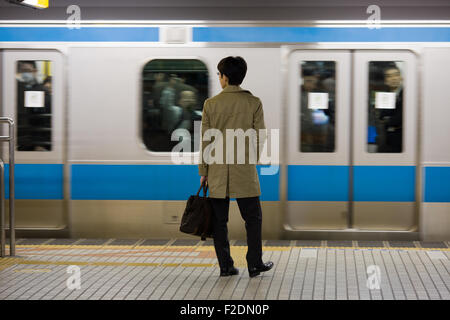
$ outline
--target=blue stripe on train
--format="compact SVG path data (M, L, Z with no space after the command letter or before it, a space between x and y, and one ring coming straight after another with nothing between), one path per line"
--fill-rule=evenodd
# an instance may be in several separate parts
M63 164L15 164L15 199L50 199L55 200L64 198L63 191ZM5 197L9 200L9 165L5 164Z
M354 179L353 196L353 201L370 201L403 202L414 201L415 197L415 166L355 166L353 172ZM348 201L349 197L348 193L349 187L349 166L316 166L288 165L288 201Z
M384 27L377 29L370 29L366 27L332 28L326 27L193 27L193 41L196 42L446 42L450 41L450 28L446 27L431 27L427 28L415 27L398 28Z
M81 165L72 165L72 199L131 199L154 200L184 200L196 190L198 183L197 166L187 165ZM355 166L354 171L354 201L414 201L415 166ZM348 201L348 166L301 166L289 165L288 170L288 201ZM63 199L63 164L15 164L15 183L16 199ZM424 167L424 202L450 202L450 167ZM279 173L272 175L259 175L262 192L261 201L279 201ZM5 185L6 197L9 198L9 165L5 165Z
M333 28L327 27L193 27L193 42L406 42L450 42L450 28L446 27L385 27L378 29L370 29L366 27ZM137 42L159 42L159 27L84 27L70 29L70 24L66 27L0 27L0 42L19 41L39 41L90 42L94 41L101 42L120 42L124 41Z
M287 170L288 178L288 192L287 197L288 201L349 201L348 194L349 166L317 166L313 165L309 166L303 165L289 165Z
M415 201L415 166L354 166L354 201L375 201L398 202L411 202Z
M198 190L199 184L199 179L198 170L196 165L113 165L91 164L75 164L71 166L72 174L72 199L77 200L187 200L189 196L193 194ZM278 192L279 180L279 173L275 175L259 175L262 191L261 200L266 201L275 201L279 200Z
M93 41L108 42L116 41L147 42L155 42L159 41L159 28L155 27L82 27L78 29L71 29L68 27L0 27L0 41L50 41L79 42L84 41L89 42Z
M424 170L424 182L426 187L424 194L424 202L450 202L450 167L425 167Z

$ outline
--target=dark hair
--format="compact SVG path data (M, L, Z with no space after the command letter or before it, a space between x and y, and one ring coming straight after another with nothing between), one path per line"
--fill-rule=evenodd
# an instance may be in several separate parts
M304 64L301 69L302 71L302 77L309 76L318 76L319 74L319 73L316 66L311 64Z
M18 72L22 72L23 68L24 63L25 64L28 64L33 66L33 69L36 69L36 65L35 61L25 60L20 60L22 61L18 61L17 68L18 68Z
M383 73L385 76L386 72L387 71L393 69L395 69L401 73L401 71L399 67L397 65L393 64L391 65L389 65L384 68Z
M224 58L219 62L217 67L220 73L227 76L229 80L229 85L240 85L245 77L247 70L247 65L245 61L242 57L238 56L234 57L231 56Z

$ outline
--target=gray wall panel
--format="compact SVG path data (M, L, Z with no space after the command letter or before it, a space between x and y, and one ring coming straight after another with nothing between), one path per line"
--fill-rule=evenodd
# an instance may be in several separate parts
M423 156L422 158L425 163L432 162L441 162L450 164L450 144L448 140L450 136L450 92L449 88L450 78L450 48L429 48L425 50L423 68L423 101L422 106L423 140Z

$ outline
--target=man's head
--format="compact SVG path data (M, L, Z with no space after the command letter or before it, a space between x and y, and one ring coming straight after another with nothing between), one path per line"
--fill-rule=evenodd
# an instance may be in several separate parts
M19 61L18 64L18 71L21 75L21 77L24 82L31 83L35 81L37 70L36 65L34 61Z
M305 65L302 69L303 89L304 90L308 92L313 90L317 88L319 77L318 73L315 67Z
M385 84L389 87L391 91L395 91L396 90L402 85L402 78L400 70L397 66L390 66L384 70L384 80Z
M193 109L196 103L196 96L194 92L189 90L185 90L180 93L179 106L183 108L192 109Z
M18 72L36 72L36 66L35 61L19 61L18 64Z
M163 82L165 77L165 74L163 73L156 73L155 76L155 82Z
M176 74L170 74L169 82L169 86L173 86L171 87L175 86L178 81L176 80L178 79Z
M229 57L224 58L219 62L217 67L219 71L219 75L222 88L224 88L228 85L240 85L245 77L247 70L247 65L244 59L238 56L236 57L229 56Z

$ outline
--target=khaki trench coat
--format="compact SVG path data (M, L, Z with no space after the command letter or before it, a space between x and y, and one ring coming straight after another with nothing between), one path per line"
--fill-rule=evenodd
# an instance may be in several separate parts
M248 90L243 90L240 86L228 85L221 93L205 101L202 116L202 135L200 152L199 175L208 177L208 184L211 198L239 198L260 196L261 192L256 166L267 135L264 121L263 108L260 99L254 96ZM240 134L238 129L242 129L241 133L248 133L247 137L242 138L239 145L239 139L231 135L227 136L227 128L229 133ZM205 134L208 131L213 133L209 140ZM234 153L230 144L233 139ZM222 135L222 144L220 144L219 135ZM242 149L245 141L245 150Z

